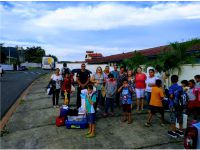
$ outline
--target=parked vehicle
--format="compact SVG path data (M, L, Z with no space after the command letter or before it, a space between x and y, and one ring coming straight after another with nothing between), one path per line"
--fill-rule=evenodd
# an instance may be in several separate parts
M20 71L24 71L29 69L25 66L21 66L17 69Z
M52 57L46 56L42 58L42 69L55 69L55 67L54 58Z

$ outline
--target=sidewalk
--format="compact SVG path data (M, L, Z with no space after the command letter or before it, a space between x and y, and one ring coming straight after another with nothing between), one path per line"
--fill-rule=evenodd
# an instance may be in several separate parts
M137 113L134 109L133 114L133 123L131 124L123 123L120 121L121 117L121 110L115 108L115 117L102 118L101 115L97 115L97 120L96 137L89 139L85 138L84 134L88 131L84 129L66 129L66 127L55 127L55 119L59 112L59 108L53 108L52 105L51 96L47 96L45 88L47 86L50 76L49 74L42 77L35 81L30 89L30 91L9 120L7 127L9 134L4 134L1 138L1 148L7 148L34 149L36 148L41 149L51 149L49 148L58 149L62 148L65 149L72 149L76 148L83 149L97 149L119 148L123 149L128 148L132 149L135 148L164 149L162 148L179 149L183 149L183 139L172 139L167 136L167 131L169 128L169 124L162 128L159 124L160 121L158 117L153 117L153 126L149 128L144 126L147 117L147 113ZM71 104L75 106L76 100L76 92L71 97ZM62 104L63 100L60 99L59 103ZM166 115L166 121L168 118L168 112Z

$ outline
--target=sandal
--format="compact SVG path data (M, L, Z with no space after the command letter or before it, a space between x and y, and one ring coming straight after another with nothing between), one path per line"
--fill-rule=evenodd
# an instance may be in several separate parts
M88 134L90 135L86 135L86 138L92 138L96 136L94 135Z

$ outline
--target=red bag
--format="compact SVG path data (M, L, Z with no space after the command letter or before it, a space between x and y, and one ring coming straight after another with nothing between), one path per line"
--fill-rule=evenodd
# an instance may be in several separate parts
M58 127L66 125L65 124L65 117L61 117L60 116L56 117L56 126Z

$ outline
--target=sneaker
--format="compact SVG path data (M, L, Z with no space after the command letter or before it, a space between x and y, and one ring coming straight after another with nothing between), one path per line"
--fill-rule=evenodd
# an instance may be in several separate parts
M59 108L59 105L56 105L56 108Z
M56 108L55 104L53 107L54 108Z
M147 127L153 126L151 124L151 123L146 122L145 125Z
M108 114L112 117L114 116L114 113L110 112L112 113Z
M184 137L184 132L180 130L177 130L176 133L178 136L183 137Z
M108 115L109 114L105 113L104 112L103 117L107 117Z
M174 138L177 138L177 136L176 132L172 131L168 131L168 135Z

